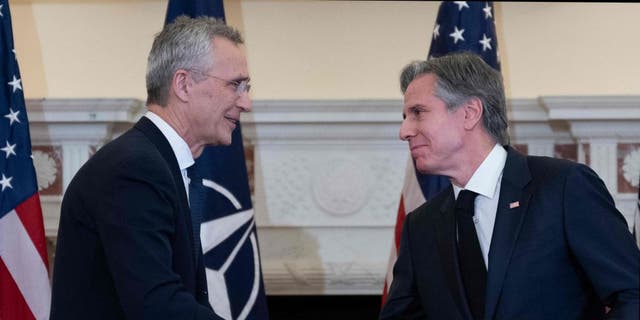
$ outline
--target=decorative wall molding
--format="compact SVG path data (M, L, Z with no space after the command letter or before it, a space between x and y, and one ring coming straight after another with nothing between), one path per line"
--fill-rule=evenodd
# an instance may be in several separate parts
M386 265L380 263L382 259L387 260L390 247L380 248L376 239L384 240L392 237L387 227L353 227L345 226L341 228L331 227L301 227L261 227L259 231L263 272L266 287L269 294L295 295L306 294L379 294L382 287Z
M28 114L32 146L34 150L42 149L61 150L57 155L52 151L43 155L58 159L62 162L53 173L49 168L35 167L39 177L43 171L53 175L55 179L61 178L61 188L57 188L54 192L41 192L41 202L43 209L46 236L55 236L57 232L60 205L63 193L75 173L89 157L93 150L116 137L127 129L140 116L144 106L140 100L131 99L27 99L26 104Z
M629 153L640 149L640 96L601 96L559 97L539 97L540 104L546 111L551 121L562 121L568 124L571 135L577 144L589 146L583 158L588 159L587 164L597 172L616 200L617 205L629 222L633 222L633 197L625 190L619 190L620 182L624 178L622 166L620 159L625 158ZM623 155L620 144L629 144Z
M398 138L398 130L402 117L402 101L397 100L259 100L253 102L253 112L241 115L241 120L245 137L253 138L258 136L261 144L280 144L284 141L288 143L301 141L305 144L311 144L337 140L345 142L358 144L362 140L386 143L390 142L400 145Z
M579 96L575 97L565 96L549 96L538 98L541 104L547 111L549 120L577 121L582 120L614 121L627 120L636 120L640 119L640 96Z
M256 100L252 114L242 114L243 133L246 144L253 152L254 209L258 228L265 285L269 294L377 294L381 292L393 235L393 227L408 156L407 145L397 138L401 120L402 100ZM640 96L617 97L548 97L509 100L507 109L510 122L511 143L528 153L566 158L589 164L601 177L613 195L617 206L631 223L638 182L630 172L640 167L632 162L640 156ZM58 171L62 186L55 190L53 182L42 198L47 236L57 234L59 207L63 191L73 175L95 150L130 127L144 111L142 101L130 99L89 99L85 100L27 100L34 148L60 163ZM51 160L44 173L51 181Z

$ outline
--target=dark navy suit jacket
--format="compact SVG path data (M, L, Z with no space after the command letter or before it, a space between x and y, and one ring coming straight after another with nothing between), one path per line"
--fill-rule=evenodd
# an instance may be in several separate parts
M62 205L53 276L51 319L218 319L209 304L201 249L194 250L189 206L180 170L174 154L168 142L157 127L147 118L142 118L132 129L102 148L79 170L66 191ZM200 257L196 260L196 251Z
M625 219L615 207L613 201L604 184L591 169L583 165L568 161L544 157L523 156L507 146L508 155L503 174L495 224L490 246L484 319L600 319L607 318L639 320L640 253L628 229ZM449 187L407 216L402 233L401 243L387 302L380 315L380 319L472 319L463 290L456 253L453 188ZM605 305L613 309L605 316Z

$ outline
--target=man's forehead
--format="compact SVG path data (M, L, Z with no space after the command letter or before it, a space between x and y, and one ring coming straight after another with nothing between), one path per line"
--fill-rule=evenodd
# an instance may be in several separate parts
M225 49L231 51L235 51L237 50L243 52L244 46L242 43L236 43L233 41L227 38L219 36L217 36L212 38L211 42L215 51L216 49L220 50L224 50Z
M424 98L431 95L435 94L435 82L436 80L434 76L430 74L425 74L417 77L409 84L405 92L404 97L405 101L413 99L417 99Z
M242 44L237 44L225 38L214 38L213 43L214 46L213 51L213 56L214 60L213 69L221 72L232 73L234 77L237 76L248 77L247 64L246 56L244 52Z
M423 74L417 75L409 84L407 87L407 92L411 89L417 89L422 90L426 89L431 88L433 87L436 81L436 76L430 73L425 73Z

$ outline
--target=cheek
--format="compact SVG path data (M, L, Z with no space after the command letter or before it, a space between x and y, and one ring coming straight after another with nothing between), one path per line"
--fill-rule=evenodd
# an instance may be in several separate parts
M440 121L429 121L421 124L420 131L421 134L426 141L428 147L432 149L431 152L435 152L437 153L444 152L448 149L453 147L458 144L460 138L455 128L448 126L446 122Z
M436 139L438 138L438 135L444 133L440 131L443 129L441 127L440 129L440 125L437 121L429 120L424 120L419 123L419 130L420 134L429 140Z
M220 103L220 101L212 100L207 110L208 116L211 120L219 122L223 119L225 106Z
M220 118L223 118L225 114L227 114L235 105L235 93L233 96L225 95L220 97L219 96L217 100L213 100L215 101L216 108L215 112L219 115Z

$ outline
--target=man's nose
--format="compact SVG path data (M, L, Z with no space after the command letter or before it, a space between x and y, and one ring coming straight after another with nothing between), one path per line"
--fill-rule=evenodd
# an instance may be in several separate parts
M239 96L237 101L237 105L241 110L241 112L251 112L252 110L252 101L248 91L245 91Z
M399 132L399 138L404 141L409 141L411 137L415 136L415 131L412 126L406 119L402 121L401 126Z

